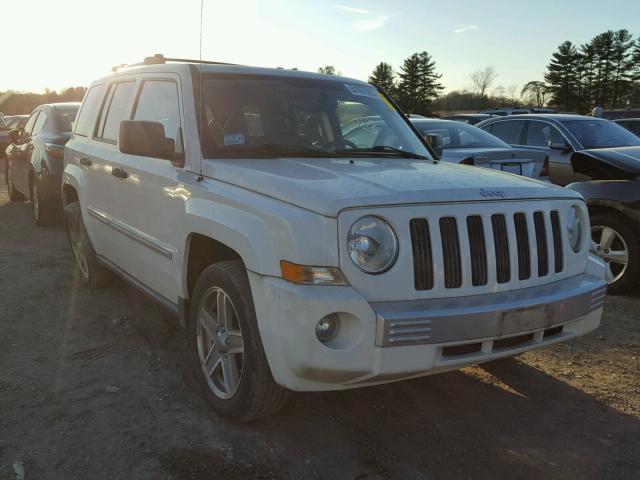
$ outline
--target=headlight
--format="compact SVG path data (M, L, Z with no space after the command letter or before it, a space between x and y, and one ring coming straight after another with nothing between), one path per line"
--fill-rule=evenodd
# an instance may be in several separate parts
M582 226L581 216L578 207L572 206L568 211L566 224L567 228L569 243L574 252L578 252L581 246Z
M356 221L350 228L347 239L349 257L362 271L372 274L377 274L385 272L395 263L398 252L398 240L391 226L383 220L374 216L365 216Z

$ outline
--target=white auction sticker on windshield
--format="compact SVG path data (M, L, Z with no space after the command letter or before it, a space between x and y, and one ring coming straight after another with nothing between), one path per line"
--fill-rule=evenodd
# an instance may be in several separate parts
M224 145L241 145L245 144L245 138L243 134L227 134L225 135L224 136Z
M370 86L366 85L344 84L345 88L352 94L357 96L378 97L378 93L376 89Z

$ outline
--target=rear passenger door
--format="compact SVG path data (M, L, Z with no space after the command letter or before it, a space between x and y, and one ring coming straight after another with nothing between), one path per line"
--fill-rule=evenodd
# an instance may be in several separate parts
M125 233L122 237L123 249L126 254L126 271L133 277L173 304L177 304L177 282L179 265L176 256L178 249L177 233L179 220L182 218L189 193L180 179L183 168L169 160L117 152L115 163L126 173L126 178L120 179L118 188L123 202L119 203L117 216ZM183 136L183 111L181 101L180 77L176 75L167 74L158 76L145 76L139 84L130 119L162 123L166 137L174 141L176 157L184 157Z

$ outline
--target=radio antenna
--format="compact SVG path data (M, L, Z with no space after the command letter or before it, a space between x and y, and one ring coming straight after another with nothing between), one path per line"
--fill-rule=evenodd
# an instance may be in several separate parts
M198 94L200 107L199 130L200 157L199 162L199 173L197 181L202 181L204 177L202 168L203 158L203 146L204 148L203 140L203 124L205 120L204 115L203 75L202 72L202 51L203 29L203 18L204 0L201 0L200 17L200 27L199 50L199 60L200 62L198 66L199 74L199 90Z

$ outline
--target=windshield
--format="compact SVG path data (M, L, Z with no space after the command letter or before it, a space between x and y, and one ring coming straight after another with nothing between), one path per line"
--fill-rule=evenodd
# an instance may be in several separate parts
M291 77L235 75L207 75L203 81L205 122L203 128L203 148L205 157L211 158L267 156L276 155L315 157L351 156L410 156L431 158L426 147L397 111L370 85L337 81ZM362 128L375 127L378 134L349 139L349 134L357 127Z
M464 123L449 121L444 122L424 121L417 121L413 123L423 135L438 136L437 142L443 149L460 148L511 148L510 146L498 138L479 128Z
M634 146L640 146L640 138L639 138L621 126L609 121L593 119L594 120L575 120L562 122L571 132L585 149L617 147Z

